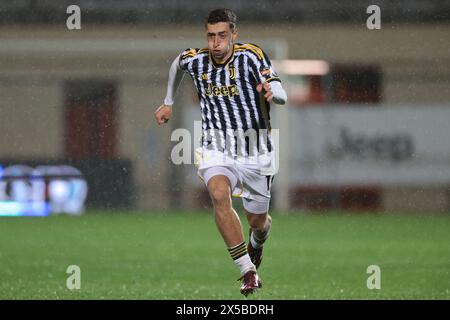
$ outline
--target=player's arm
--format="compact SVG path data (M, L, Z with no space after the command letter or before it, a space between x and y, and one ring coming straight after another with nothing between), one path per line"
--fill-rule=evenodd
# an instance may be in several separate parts
M274 103L282 105L286 103L287 99L287 95L275 70L270 59L264 51L256 45L252 45L255 55L253 61L255 65L255 70L254 75L256 79L259 83L256 88L258 92L263 91L265 99L269 102L273 101Z
M287 95L284 89L279 81L274 81L270 82L266 81L264 83L260 84L257 85L257 91L260 92L264 89L264 96L267 101L270 102L272 101L277 104L283 105L286 103L287 99Z
M155 118L158 124L159 125L163 124L169 121L172 114L172 106L174 102L174 98L178 89L180 84L183 77L183 72L180 67L180 56L177 56L173 62L170 68L169 73L167 91L166 96L162 105L157 108L154 113Z

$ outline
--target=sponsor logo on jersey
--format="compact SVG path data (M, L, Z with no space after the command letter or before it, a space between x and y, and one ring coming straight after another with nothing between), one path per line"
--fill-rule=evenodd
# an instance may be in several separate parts
M232 97L236 95L239 95L238 87L234 84L235 85L223 86L215 86L210 83L206 89L205 91L206 95L210 96L214 95L215 96L225 96Z

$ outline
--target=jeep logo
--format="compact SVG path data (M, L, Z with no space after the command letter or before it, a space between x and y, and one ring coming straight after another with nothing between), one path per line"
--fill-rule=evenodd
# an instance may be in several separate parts
M389 160L393 162L398 162L405 161L413 157L415 147L412 137L407 133L401 133L389 135L387 134L377 134L369 136L368 134L351 132L349 128L341 127L336 143L328 143L325 150L327 155L332 158L339 159L346 157L350 157L357 160L370 159L378 160L383 159Z
M214 95L215 96L227 96L231 98L232 97L240 94L236 85L222 86L214 86L210 83L206 89L205 92L208 96Z

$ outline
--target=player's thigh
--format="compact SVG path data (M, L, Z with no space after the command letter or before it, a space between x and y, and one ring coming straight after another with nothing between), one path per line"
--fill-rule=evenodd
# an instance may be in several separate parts
M244 190L242 198L244 208L247 213L247 218L249 221L250 225L259 224L259 221L265 222L264 216L268 213L271 196L271 186L272 176L265 176L260 174L258 170L245 170L243 182L243 186Z
M252 165L248 166L241 165L237 167L237 169L242 179L243 186L245 190L245 195L247 195L247 198L259 201L263 201L271 198L271 188L274 175L266 175L262 174L260 168Z
M240 167L238 170L243 178L243 185L245 189L249 195L249 199L264 201L271 198L271 189L274 175L263 175L258 168L254 168L252 167L248 168L244 167Z

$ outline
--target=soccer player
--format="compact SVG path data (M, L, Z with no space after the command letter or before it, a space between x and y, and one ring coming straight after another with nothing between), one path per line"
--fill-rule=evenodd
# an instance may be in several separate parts
M200 102L202 121L202 140L200 149L197 153L198 174L205 183L214 206L215 221L233 260L240 270L242 283L240 292L246 296L261 287L261 280L257 273L262 257L263 245L268 237L272 221L268 213L271 185L274 173L272 160L274 151L270 128L269 106L271 101L278 104L284 104L287 98L286 94L268 56L261 48L254 44L247 43L243 44L235 42L238 34L236 26L237 18L235 13L228 9L218 9L210 12L205 25L208 47L203 49L189 48L179 54L172 63L169 73L167 94L163 103L154 113L158 125L165 123L171 118L175 94L185 72L190 75L197 89ZM241 197L246 216L250 226L248 246L246 245L239 216L233 208L231 199L232 195Z

